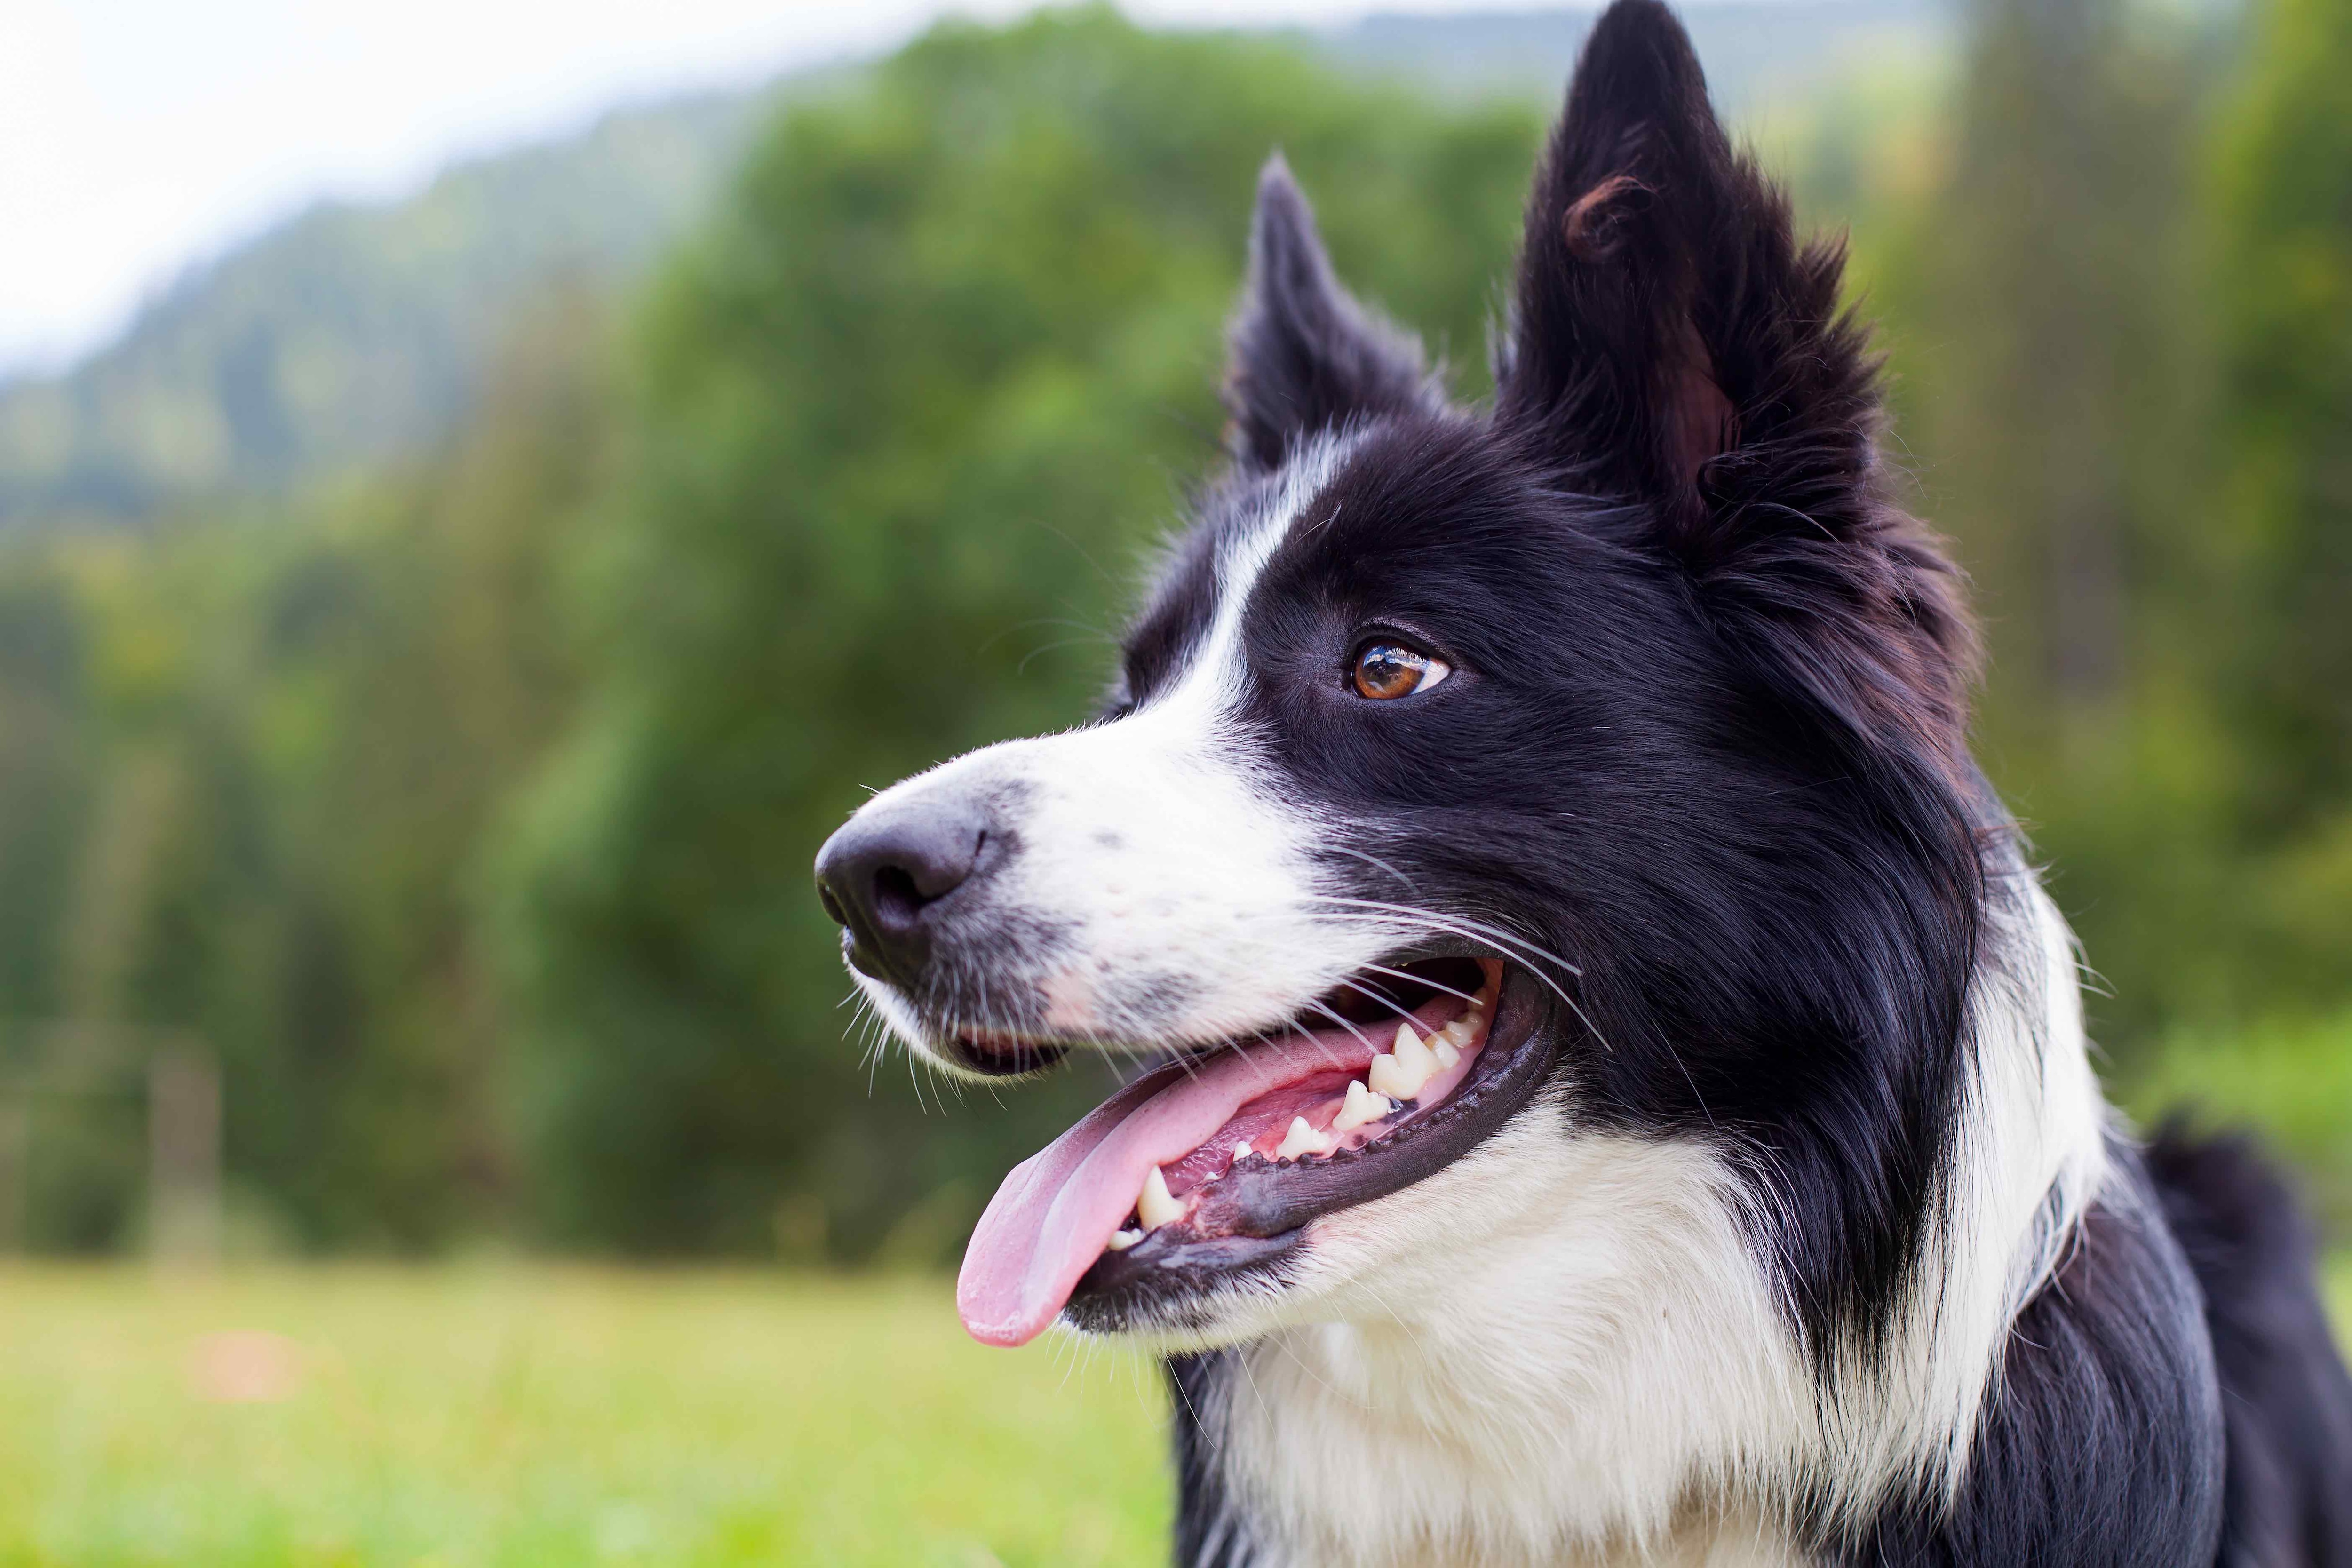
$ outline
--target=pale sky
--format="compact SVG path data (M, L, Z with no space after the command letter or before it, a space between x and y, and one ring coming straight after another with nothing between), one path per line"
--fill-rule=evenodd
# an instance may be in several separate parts
M398 0L398 4L282 0L0 0L0 374L62 364L115 333L138 306L181 273L323 196L387 200L418 188L449 160L574 130L608 107L698 87L756 81L796 65L880 50L947 13L1003 18L1032 8L1021 0L871 0L847 5L790 0ZM1193 25L1344 21L1375 8L1418 11L1537 8L1487 0L1140 0L1126 7L1141 20Z

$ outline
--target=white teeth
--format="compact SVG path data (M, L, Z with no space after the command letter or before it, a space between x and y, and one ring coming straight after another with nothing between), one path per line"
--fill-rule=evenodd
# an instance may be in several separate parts
M1403 1031L1397 1041L1394 1053L1399 1066L1412 1077L1416 1092L1438 1069L1435 1058L1424 1042Z
M1441 1068L1437 1058L1407 1025L1400 1024L1392 1055L1374 1058L1367 1076L1371 1089L1393 1100L1405 1100L1416 1098L1423 1086Z
M1371 1089L1390 1099L1400 1101L1412 1100L1420 1088L1420 1080L1412 1076L1393 1055L1381 1055L1374 1058L1370 1063L1366 1077Z
M1113 1233L1108 1244L1111 1251L1123 1251L1131 1247L1142 1239L1147 1233L1140 1229L1120 1229Z
M1181 1217L1184 1211L1182 1205L1171 1194L1160 1169L1155 1165L1146 1179L1137 1203L1137 1214L1144 1230L1151 1230Z
M1362 1082L1351 1080L1348 1086L1345 1100L1331 1126L1332 1133L1344 1133L1381 1119L1396 1109L1385 1097L1370 1093Z
M1408 1023L1400 1023L1391 1052L1373 1057L1364 1081L1349 1081L1342 1105L1328 1131L1318 1131L1302 1116L1295 1117L1272 1158L1283 1162L1331 1153L1339 1147L1340 1136L1395 1113L1401 1103L1414 1100L1432 1079L1460 1065L1464 1050L1475 1039L1490 1001L1483 992L1470 1001L1467 1011L1423 1040ZM1141 1228L1117 1230L1108 1243L1111 1250L1123 1251L1136 1245L1148 1232L1183 1217L1186 1206L1170 1193L1162 1171L1155 1165L1147 1175L1135 1209ZM1257 1153L1251 1141L1242 1139L1232 1145L1233 1166Z
M1297 1160L1305 1155L1328 1153L1336 1145L1337 1140L1327 1134L1317 1131L1303 1116L1295 1117L1276 1153L1276 1159L1284 1161Z

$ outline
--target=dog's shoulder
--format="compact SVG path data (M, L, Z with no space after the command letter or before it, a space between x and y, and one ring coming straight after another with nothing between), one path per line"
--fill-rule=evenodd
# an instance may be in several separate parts
M1832 1552L1831 1561L1855 1568L1939 1564L2106 1564L2200 1568L2218 1560L2226 1448L2220 1387L2198 1283L2138 1155L2118 1145L2108 1184L2080 1221L2063 1261L2017 1317L1957 1496L1895 1496L1871 1528Z

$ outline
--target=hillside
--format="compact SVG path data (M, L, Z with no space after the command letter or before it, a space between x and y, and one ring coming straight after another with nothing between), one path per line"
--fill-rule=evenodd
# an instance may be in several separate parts
M578 138L455 167L413 199L378 207L324 203L179 281L145 309L120 339L64 374L0 390L0 531L39 520L126 519L219 491L263 488L410 450L445 432L470 399L489 354L533 299L569 286L600 290L635 274L701 208L772 94L721 94L608 117Z
M787 90L783 83L614 113L578 137L457 165L413 199L374 207L326 203L183 278L141 312L119 340L61 374L0 385L0 531L131 522L213 496L272 489L419 449L446 436L469 405L489 364L535 301L568 288L604 292L634 277L703 207L752 128ZM1937 47L1946 32L1939 0L1721 0L1686 9L1720 99L1737 113L1807 87L1873 47ZM1413 79L1447 97L1550 96L1563 80L1592 13L1587 10L1445 16L1377 16L1343 29L1285 35L1346 70Z

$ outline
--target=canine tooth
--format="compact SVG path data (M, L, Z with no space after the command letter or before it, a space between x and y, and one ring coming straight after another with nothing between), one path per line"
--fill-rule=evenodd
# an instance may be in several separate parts
M1396 1056L1384 1054L1374 1058L1370 1063L1366 1077L1372 1091L1399 1101L1412 1099L1420 1087L1420 1081L1412 1078L1402 1065Z
M1449 1070L1457 1065L1461 1058L1461 1051L1449 1037L1442 1035L1433 1041L1433 1052L1442 1070Z
M1297 1116L1293 1121L1276 1153L1277 1160L1295 1160L1308 1154L1328 1153L1336 1144L1336 1140L1315 1130L1303 1116Z
M1131 1247L1142 1239L1147 1233L1140 1229L1121 1229L1114 1232L1107 1244L1111 1251L1123 1251Z
M1137 1204L1137 1214L1145 1231L1152 1230L1181 1217L1184 1211L1182 1205L1171 1194L1160 1169L1154 1165L1146 1178Z
M1370 1093L1362 1082L1351 1080L1349 1084L1343 1106L1332 1123L1331 1132L1343 1133L1383 1118L1396 1108L1385 1097Z
M1415 1099L1423 1084L1440 1069L1436 1058L1407 1023L1399 1023L1392 1054L1374 1058L1367 1076L1372 1089L1399 1101Z
M1427 1045L1405 1032L1400 1036L1394 1054L1402 1076L1411 1085L1411 1094L1402 1098L1416 1096L1427 1080L1440 1070L1438 1061Z

